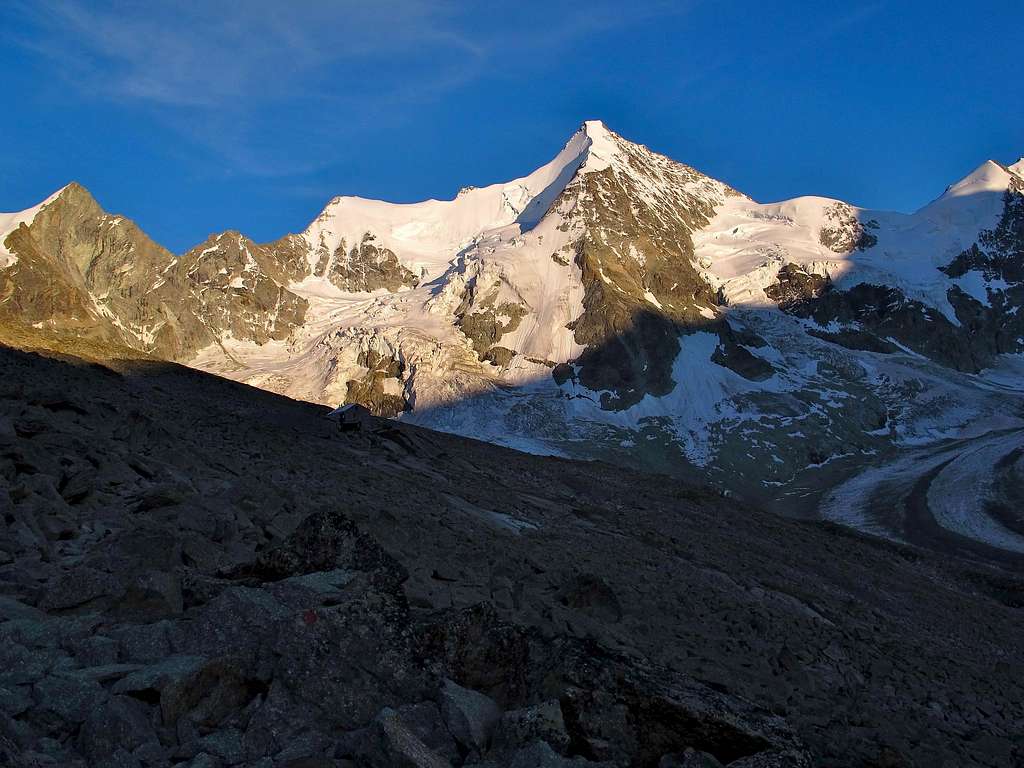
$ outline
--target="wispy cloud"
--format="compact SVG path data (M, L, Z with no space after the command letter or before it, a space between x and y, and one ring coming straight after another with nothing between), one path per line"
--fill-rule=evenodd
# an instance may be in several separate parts
M327 3L283 3L272 0L249 0L245 2L140 2L112 5L71 0L16 5L27 25L20 41L25 47L62 65L64 75L76 86L102 96L176 106L231 106L231 99L264 101L290 97L292 88L308 78L315 82L333 65L445 50L474 58L483 54L479 46L459 35L451 24L453 11L448 4L401 0L367 3L350 0ZM320 88L329 88L331 83L319 82Z
M9 42L37 57L80 96L147 112L217 158L218 165L233 173L252 175L302 174L333 163L344 140L370 128L380 119L400 120L419 103L434 101L484 75L519 61L521 67L557 54L557 47L659 15L679 13L683 5L663 0L636 0L628 9L611 0L592 0L585 12L576 7L550 8L538 19L536 6L489 9L458 0L303 0L185 1L7 0L20 22L7 30Z

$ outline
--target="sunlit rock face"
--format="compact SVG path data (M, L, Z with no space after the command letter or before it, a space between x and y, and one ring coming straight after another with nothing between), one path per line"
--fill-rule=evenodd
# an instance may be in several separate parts
M30 224L23 224L5 239L16 261L0 273L10 299L0 304L0 311L12 319L25 319L59 328L76 327L84 334L117 339L132 348L171 359L189 359L199 350L225 337L259 343L287 337L303 320L306 302L282 286L289 276L288 262L277 257L281 246L259 246L236 232L215 236L178 258L152 241L130 219L105 213L86 190L75 183L65 188L40 210Z

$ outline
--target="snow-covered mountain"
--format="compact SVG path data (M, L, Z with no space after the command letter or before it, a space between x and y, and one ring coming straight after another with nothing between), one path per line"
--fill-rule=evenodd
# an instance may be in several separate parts
M839 200L811 197L761 205L723 183L620 137L598 122L586 122L551 162L517 181L464 190L453 200L400 205L351 197L334 198L305 231L264 245L227 231L174 258L123 217L106 215L82 187L72 184L30 211L0 216L0 320L93 335L291 396L332 405L357 401L382 414L536 452L611 459L694 476L799 513L811 510L821 493L865 464L918 446L1023 427L1024 277L1024 160L1008 167L989 161L913 215L864 210Z

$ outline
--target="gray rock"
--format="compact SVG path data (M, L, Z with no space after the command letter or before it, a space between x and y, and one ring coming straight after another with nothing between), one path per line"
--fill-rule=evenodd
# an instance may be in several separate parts
M6 596L0 596L0 622L16 620L44 621L48 618L47 614L20 601Z
M79 750L91 761L98 761L115 756L119 750L133 751L143 745L157 741L157 737L152 725L150 709L140 701L126 696L113 696L106 703L91 710L86 718L78 735L77 741Z
M180 764L181 768L222 768L223 762L218 758L206 753L200 753L187 762Z
M662 756L658 763L658 768L723 768L722 763L710 754L689 748L680 753L675 753Z
M64 644L65 650L81 665L91 667L106 666L116 664L119 654L119 645L115 639L99 635L90 635L85 637L68 639Z
M403 725L407 728L429 748L445 759L454 762L459 759L460 755L458 747L445 725L438 705L430 700L418 703L403 705L396 708L397 714Z
M729 763L727 768L810 768L813 764L808 754L804 751L790 750L770 750L738 759Z
M568 703L572 710L572 717L576 721L577 735L594 757L599 760L621 760L638 749L638 739L632 726L629 708L618 696L606 691L584 691L573 689L569 691Z
M229 765L235 765L244 762L246 755L242 739L242 734L236 729L225 728L214 732L199 739L195 746L204 753L217 757Z
M211 661L197 656L175 656L133 673L119 681L112 688L113 693L152 694L159 700L163 725L172 726L187 712L197 720L212 726L218 723L232 711L244 705L251 696L240 673L230 662L215 660Z
M63 654L54 650L30 649L13 641L7 634L0 643L0 685L14 685L33 684L39 681L55 667Z
M125 659L133 662L148 663L157 663L172 654L169 630L173 627L170 621L165 620L147 624L129 624L110 629L107 634L118 643Z
M308 765L312 768L317 768L322 765L333 767L333 760L327 756L332 752L332 742L322 733L307 731L299 735L290 737L288 741L274 757L275 765L299 766Z
M570 737L567 731L559 702L553 699L530 707L507 711L502 715L494 737L493 749L498 750L510 750L523 747L537 740L545 742L560 754L565 754L570 744Z
M115 680L119 680L138 671L143 669L142 665L136 664L107 664L103 665L75 669L72 674L101 683L107 683Z
M157 741L147 741L133 751L132 755L146 768L162 768L167 765L169 758L167 750Z
M0 686L0 711L8 716L13 717L21 714L33 706L34 702L31 692L31 688L26 685L12 685L10 686Z
M80 608L87 605L101 606L110 603L124 592L125 587L122 581L115 576L89 567L79 567L68 572L56 580L44 593L39 606L46 611L59 611Z
M140 668L125 676L111 687L114 694L137 694L147 691L159 692L169 685L186 681L203 667L207 660L199 656L182 655L169 657L157 663Z
M487 750L493 733L501 717L501 709L493 700L483 694L460 686L447 678L442 685L439 696L441 714L451 734L466 750L480 754Z
M605 762L592 762L579 757L570 758L564 757L553 750L551 746L542 741L537 741L516 751L502 756L500 760L489 760L480 764L481 768L602 768L612 768L616 764Z
M354 758L357 765L371 768L450 768L451 763L429 748L404 722L394 709L384 708L369 726L349 736L348 744L342 746L340 756Z
M397 585L406 580L407 573L373 538L365 535L340 511L332 510L314 514L304 518L283 543L261 556L251 569L262 578L271 580L326 571L349 570L370 572L385 578L390 584Z
M142 768L142 763L136 756L124 749L119 748L112 754L94 761L93 768Z
M127 587L118 597L113 607L114 612L125 619L142 623L149 622L162 618L181 614L183 609L183 600L180 579L176 574L162 571L150 571L136 575L129 583Z
M105 689L95 681L82 676L66 674L56 675L46 677L35 685L33 692L36 703L41 710L52 712L68 723L82 723L98 708L102 709L108 695Z

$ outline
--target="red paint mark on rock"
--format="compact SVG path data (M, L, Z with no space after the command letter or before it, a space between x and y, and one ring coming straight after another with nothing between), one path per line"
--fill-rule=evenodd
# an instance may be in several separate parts
M311 625L315 624L318 620L318 615L314 610L310 609L303 613L303 620L306 625Z

